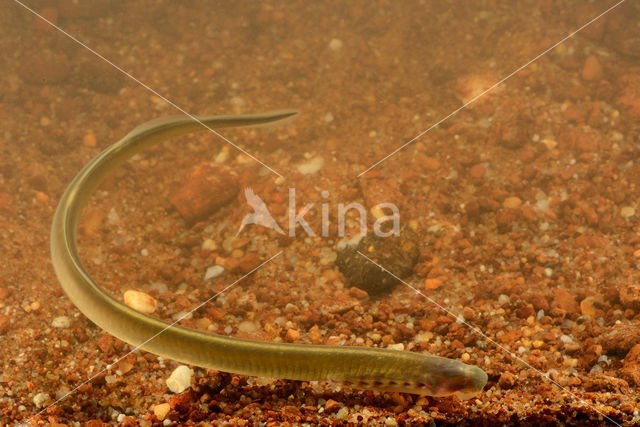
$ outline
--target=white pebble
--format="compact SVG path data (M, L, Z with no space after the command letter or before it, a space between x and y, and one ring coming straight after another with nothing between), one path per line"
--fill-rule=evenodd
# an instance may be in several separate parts
M166 381L166 384L169 390L174 393L181 393L189 387L191 383L191 378L193 374L193 370L187 367L188 366L181 365L174 370Z
M239 331L247 333L252 333L258 330L258 326L255 322L246 320L239 323L238 328Z
M336 418L339 419L346 419L348 415L348 409L345 407L341 407L336 414Z
M635 210L633 207L629 206L626 206L621 209L620 213L623 218L627 219L635 215Z
M211 239L206 239L202 244L201 246L202 250L211 251L215 251L217 248L217 244Z
M334 51L340 50L343 46L343 42L339 39L335 38L331 40L329 44L329 48Z
M56 328L68 328L70 325L70 321L69 317L65 316L61 316L54 318L52 322L52 326Z
M548 201L543 199L539 199L541 200L537 200L536 205L537 208L543 212L545 212L549 210L550 208L550 206Z
M221 265L218 265L207 268L204 279L206 281L215 278L219 276L224 272L224 269Z
M143 313L149 314L154 312L157 307L157 302L154 298L147 294L142 292L131 290L127 290L124 294L124 300L125 304L134 309Z
M111 208L107 216L108 224L111 225L118 225L120 221L119 215L117 213L115 209L116 208Z
M385 420L385 426L390 427L397 427L398 425L398 423L396 419L392 417L387 417Z
M329 112L325 115L324 120L327 123L331 123L334 119L334 118L333 114Z
M322 157L317 156L306 162L297 165L296 167L299 172L305 175L313 174L317 172L323 167L324 161Z
M388 345L388 349L395 350L404 350L404 344L402 343L394 343L396 344L392 344Z
M503 305L509 303L510 301L510 300L509 296L505 295L506 294L501 294L498 299L498 303L499 305Z
M168 287L165 283L159 282L155 282L150 285L150 289L153 290L157 290L160 295L164 294L165 293L168 291Z
M177 322L178 321L180 321L184 319L190 319L193 317L193 313L190 311L184 311L184 310L176 313L172 315L172 319Z
M560 338L561 341L566 344L573 343L573 339L567 335L562 335Z
M341 240L337 243L336 250L341 251L347 248L355 248L364 237L366 235L360 234L359 234L350 239L345 238Z
M227 149L228 150L223 149L217 154L214 160L217 163L224 163L228 161L229 157L229 150Z
M49 395L45 393L37 393L33 398L33 403L39 408L43 406L49 399Z

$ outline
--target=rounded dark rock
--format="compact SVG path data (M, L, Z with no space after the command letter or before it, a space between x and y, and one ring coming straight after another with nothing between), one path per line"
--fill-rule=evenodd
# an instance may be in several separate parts
M371 295L375 295L391 291L400 281L396 277L403 279L412 274L413 268L417 262L420 254L416 233L408 228L401 228L399 236L382 237L370 232L354 245L347 245L338 248L336 263L349 285L365 290ZM365 256L376 262L369 261ZM383 266L383 270L377 265Z

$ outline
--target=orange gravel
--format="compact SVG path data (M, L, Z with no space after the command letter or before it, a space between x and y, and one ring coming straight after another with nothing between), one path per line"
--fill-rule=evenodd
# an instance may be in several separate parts
M428 352L478 365L490 375L485 391L469 401L345 389L336 385L247 377L196 368L189 389L177 395L168 391L166 380L179 364L139 351L101 331L80 314L60 289L48 256L48 229L58 199L77 171L100 151L146 120L179 113L175 108L16 4L8 1L0 15L4 56L0 94L0 266L0 420L1 424L102 425L298 425L603 425L640 423L640 48L640 5L630 0L508 80L505 85L463 110L363 176L356 175L576 29L615 3L608 1L437 2L187 2L156 1L122 2L48 0L25 3L174 103L192 114L230 114L294 108L302 112L296 120L281 127L225 130L221 133L284 176L280 178L209 133L180 138L140 154L105 182L85 211L79 234L81 254L91 275L119 300L127 289L146 293L156 301L154 315L172 322L279 251L283 254L180 322L186 326L256 340L393 348ZM421 295L401 283L387 294L372 296L348 283L335 265L338 203L363 203L373 224L372 206L383 201L397 203L403 224L416 232L420 246L419 260L407 280ZM305 217L315 237L298 227L294 237L251 224L235 237L248 208L242 190L251 186L283 229L288 232L289 188L296 188L296 212L314 202ZM219 191L189 187L204 163L216 187ZM347 215L346 232L352 237L360 225L354 210ZM322 236L322 206L326 204L330 220L327 236ZM302 174L304 162L322 166L317 172ZM197 199L223 193L226 203ZM209 211L191 211L180 200ZM224 164L224 175L217 175L216 162Z

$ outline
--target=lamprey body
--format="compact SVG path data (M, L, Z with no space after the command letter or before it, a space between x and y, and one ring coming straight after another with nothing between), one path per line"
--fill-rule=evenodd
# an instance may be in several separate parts
M423 395L440 396L455 394L464 399L478 394L486 384L487 376L480 368L450 359L405 351L360 347L310 345L263 342L216 335L174 325L136 311L110 296L88 275L77 253L76 231L81 212L98 186L108 174L139 151L172 137L206 129L199 123L186 116L153 121L140 126L93 159L78 173L64 193L55 212L51 233L51 251L53 264L60 283L71 300L85 316L107 332L128 343L160 356L193 365L240 374L296 380L336 381L357 388L405 392ZM291 110L254 115L218 116L200 117L200 121L210 128L218 128L259 125L286 119L296 114Z

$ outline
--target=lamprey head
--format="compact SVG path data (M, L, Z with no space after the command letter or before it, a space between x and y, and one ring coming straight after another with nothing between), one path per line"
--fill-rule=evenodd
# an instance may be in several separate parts
M405 376L413 386L411 390L405 389L404 391L416 394L440 397L455 395L464 401L479 394L487 383L488 376L483 370L476 366L466 364L457 360L424 354L424 358L412 366L412 369L406 371Z
M448 367L443 370L440 375L435 388L434 396L445 396L454 394L462 400L467 400L479 394L487 383L488 376L483 370L475 366L464 364L459 362L454 366Z
M401 392L438 397L456 395L462 400L466 400L479 394L486 384L488 378L486 373L481 369L475 366L466 364L456 360L433 356L426 356L416 363L408 364L399 376L394 370L374 377L367 376L340 380L340 382L352 388L369 389L385 392Z

